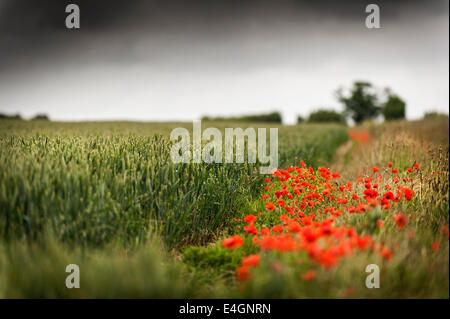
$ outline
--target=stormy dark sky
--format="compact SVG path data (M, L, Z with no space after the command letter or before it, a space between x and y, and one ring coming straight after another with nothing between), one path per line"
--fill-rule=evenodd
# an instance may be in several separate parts
M20 113L27 118L41 111L58 120L128 119L133 120L192 120L204 115L234 115L275 110L281 110L287 123L294 123L297 114L305 115L319 107L341 108L333 93L340 86L349 87L354 80L366 80L375 84L380 91L387 86L407 100L407 118L419 118L426 110L437 110L448 113L449 97L449 17L448 0L416 1L293 1L219 0L199 1L164 0L134 1L91 0L75 1L48 0L0 0L0 113ZM81 29L65 29L65 6L70 3L78 4L81 11ZM367 29L364 22L366 17L365 8L368 3L377 3L381 9L381 29Z

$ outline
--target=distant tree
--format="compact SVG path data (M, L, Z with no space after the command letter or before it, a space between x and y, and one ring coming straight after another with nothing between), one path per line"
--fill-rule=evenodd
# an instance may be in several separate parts
M382 112L384 117L386 121L392 120L401 119L405 118L405 114L406 104L398 95L394 94L388 89L387 90L387 96L388 94L387 100L382 106Z
M2 113L0 113L0 119L20 119L18 120L22 119L21 115L19 114L10 115Z
M298 115L297 118L297 124L299 124L305 122L305 120L302 116Z
M282 122L282 118L280 113L278 112L272 112L272 113L256 115L250 115L241 117L240 119L244 121L255 122L263 122L280 123Z
M215 117L203 116L200 120L207 121L227 121L250 122L261 122L278 123L282 123L282 118L280 113L278 112L271 112L273 113L263 114L249 115L234 117Z
M345 109L345 114L353 119L356 123L360 123L367 119L375 118L380 112L380 108L377 104L378 99L372 88L372 84L368 82L355 81L349 95L345 96L342 91L342 89L338 89L337 94L338 101L342 103Z
M42 114L38 114L33 117L32 120L47 120L48 122L49 118L48 115L41 113Z
M448 118L448 115L443 113L440 113L436 111L429 111L424 113L424 119L431 119L444 118Z
M321 109L319 109L319 110L311 112L307 121L311 123L316 122L324 123L327 122L331 122L345 124L345 119L344 115L340 113L333 110Z
M424 119L434 118L438 116L440 114L436 111L427 111L429 112L425 112L424 115Z

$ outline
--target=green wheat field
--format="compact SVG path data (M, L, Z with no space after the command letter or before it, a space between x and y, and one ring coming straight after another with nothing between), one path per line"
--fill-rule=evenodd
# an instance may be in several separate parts
M357 128L370 133L370 140L363 144L349 138L348 127L336 124L263 125L279 129L279 168L298 167L301 160L316 173L319 167L325 167L341 175L334 186L350 182L356 186L359 172L377 166L390 181L394 178L387 165L390 161L400 171L397 179L412 178L404 183L416 193L412 200L394 203L388 212L379 206L360 214L349 214L346 210L335 220L335 224L353 228L362 237L366 235L391 250L393 257L385 258L372 251L355 251L332 267L322 267L303 251L260 251L242 219L250 215L259 216L255 226L270 228L278 224L284 212L281 206L270 212L261 196L283 186L273 178L273 189L266 189L268 175L258 175L256 164L174 164L170 158L170 131L178 126L192 129L192 123L93 122L68 123L44 121L0 120L0 298L223 298L227 297L314 298L448 298L449 284L448 212L448 118L410 122L404 121L378 125L366 124ZM369 289L364 285L366 264L380 264L381 282L379 289ZM67 264L77 264L80 268L80 289L68 289L65 284ZM258 266L249 268L252 276L246 279L237 272L246 256L258 255ZM203 122L201 127L262 127L260 123ZM244 241L241 247L230 249L223 241L238 233ZM322 221L322 211L333 203L323 201L313 210L304 209L306 215L314 213ZM407 216L407 225L400 230L394 216ZM406 169L420 163L420 170L411 178Z

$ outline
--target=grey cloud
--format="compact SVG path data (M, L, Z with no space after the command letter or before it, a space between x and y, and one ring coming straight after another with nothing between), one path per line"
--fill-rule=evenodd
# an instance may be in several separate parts
M194 1L136 0L128 1L106 0L82 0L76 1L52 0L29 1L25 0L1 0L0 9L0 40L4 48L0 53L0 71L28 71L47 63L71 63L82 57L98 63L136 63L141 58L163 59L167 56L172 56L175 63L174 51L183 51L194 54L200 50L206 46L214 51L218 48L225 47L218 55L246 51L254 40L259 40L259 45L264 48L264 37L280 37L280 33L299 30L313 31L325 21L337 21L344 25L362 21L364 17L364 7L369 2L360 0L334 1L330 0L310 1L284 0L280 1L256 0L231 1L222 0ZM384 23L393 23L405 14L426 19L448 13L448 2L444 0L422 1L409 0L397 1L376 1L382 9ZM64 28L65 6L73 1L81 7L82 26L81 30L68 30ZM143 42L148 42L145 49L149 55L138 54ZM226 43L236 46L230 50ZM276 40L267 45L278 45Z

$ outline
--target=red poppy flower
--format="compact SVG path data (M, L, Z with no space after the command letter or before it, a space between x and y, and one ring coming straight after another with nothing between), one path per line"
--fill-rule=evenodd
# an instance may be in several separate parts
M388 200L394 200L395 197L393 193L389 191L390 192L385 192L383 195L384 198Z
M449 238L449 228L445 225L443 225L442 230L442 232L447 236L445 237Z
M272 203L268 202L266 204L266 209L270 210L270 211L274 210L275 207Z
M414 194L415 194L413 190L407 188L401 187L401 191L402 191L404 195L407 200L407 201L411 201L412 196L414 196ZM399 187L400 189L400 186Z
M295 221L293 221L288 225L288 229L290 232L294 232L297 233L301 231L301 227L299 223Z
M262 236L264 236L269 235L270 231L269 228L265 227L263 228L262 228L260 232Z
M326 197L331 195L331 194L330 190L326 189L322 191L322 196Z
M367 202L372 208L375 208L378 204L377 200L373 198L369 198L368 197Z
M439 246L439 242L434 242L431 247L431 250L434 251L438 250L440 245Z
M316 271L312 270L310 270L308 271L302 275L302 277L305 281L309 281L315 278L316 276Z
M391 259L393 255L392 251L386 248L384 248L381 252L382 257L387 260L390 260Z
M381 198L380 201L380 205L385 209L389 209L391 207L389 201L385 198Z
M285 215L280 216L280 220L284 222L284 224L285 224L289 223L290 219L288 215L287 214L283 214Z
M282 200L281 199L277 201L277 204L282 207L286 205L286 203Z
M255 215L251 214L247 216L244 219L244 221L248 223L252 223L256 221L257 219L257 217Z
M260 256L256 254L253 254L247 257L244 257L242 260L242 265L245 266L249 267L250 266L256 267L259 265L260 257Z
M242 246L242 245L244 241L239 235L235 235L231 237L226 239L222 242L223 247L227 248L232 249Z
M378 196L378 192L376 190L372 189L368 189L364 190L363 194L365 195L364 197L365 199L370 198L376 198Z
M251 278L251 274L248 266L242 266L238 268L236 272L237 276L237 278L239 281L243 281L247 279Z
M244 226L244 229L246 233L248 233L256 235L258 232L256 228L252 222L251 224L250 224L246 226Z
M395 217L395 221L397 225L398 228L400 229L406 226L407 222L407 217L405 215L401 214L397 214Z
M283 227L280 225L276 225L272 227L271 230L273 232L278 233L282 233L283 231Z
M341 177L339 173L332 173L331 175L333 179L337 179Z

